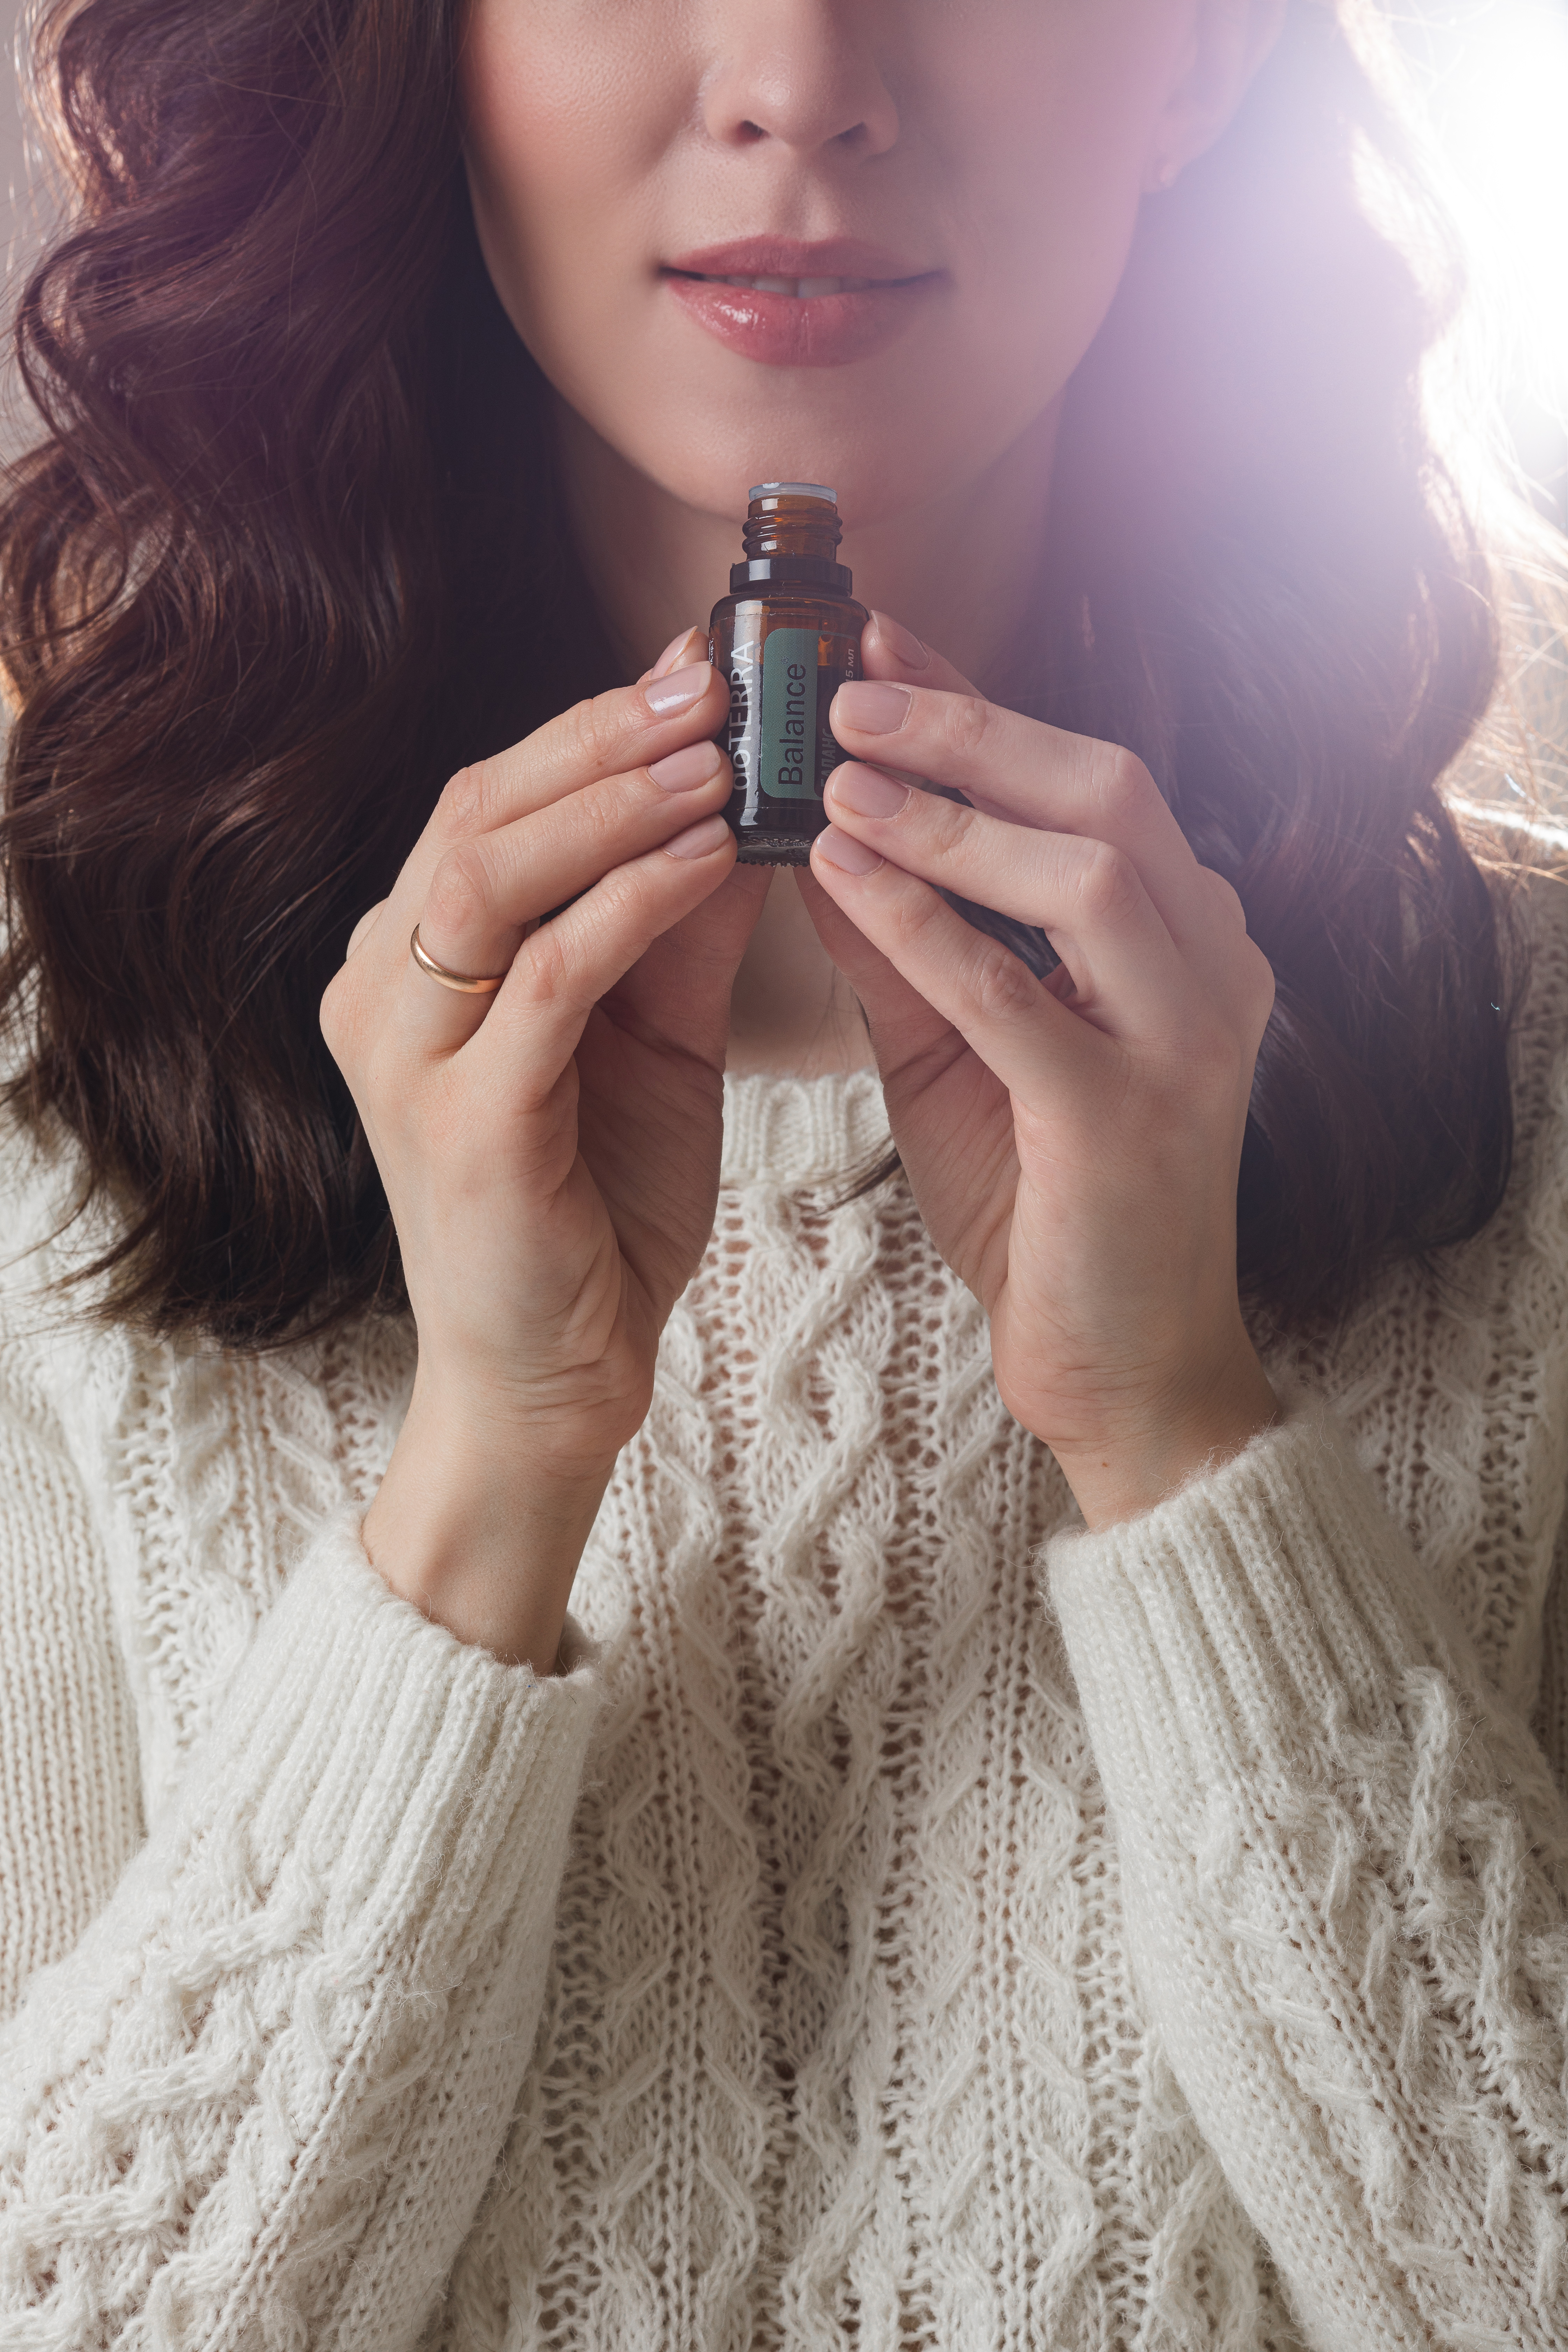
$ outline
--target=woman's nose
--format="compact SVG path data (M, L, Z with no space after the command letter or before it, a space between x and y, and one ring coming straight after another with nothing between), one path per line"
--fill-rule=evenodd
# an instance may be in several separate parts
M711 11L712 62L704 76L700 101L704 124L710 136L726 146L746 146L768 140L803 155L831 149L856 156L885 153L899 137L899 116L871 37L873 11L853 0L725 0Z

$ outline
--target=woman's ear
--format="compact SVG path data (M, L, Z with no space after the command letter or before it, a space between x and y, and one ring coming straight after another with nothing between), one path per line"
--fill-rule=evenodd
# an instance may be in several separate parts
M1284 25L1289 0L1190 0L1191 26L1182 76L1174 86L1152 136L1144 179L1146 191L1169 189L1184 169L1218 138L1233 117L1253 77L1278 39Z

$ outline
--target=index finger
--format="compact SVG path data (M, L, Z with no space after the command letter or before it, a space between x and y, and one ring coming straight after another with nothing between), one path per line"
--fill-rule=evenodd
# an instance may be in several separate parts
M729 712L729 691L705 660L660 677L648 677L580 702L507 750L461 771L447 782L396 878L387 904L389 920L374 926L374 951L390 967L407 954L407 938L442 858L457 843L492 832L618 775L629 775L689 743L718 736ZM616 862L607 845L605 866Z
M889 614L874 608L862 633L861 656L864 674L868 678L910 683L963 694L975 695L979 690L941 654L927 646Z
M463 770L447 784L431 820L442 842L494 829L552 803L574 791L654 762L678 748L719 734L728 717L731 692L706 657L660 677L650 677L581 701L511 746Z
M958 697L971 709L970 733L979 735L978 713L1004 712L1005 707L991 704L974 685L940 653L927 646L890 615L874 609L862 634L862 664L866 679ZM921 782L942 782L985 813L1053 830L1083 831L1083 826L1061 821L1043 809L1035 779L1010 788L1001 764L987 761L984 784L978 780L979 761L970 759L971 782L956 777L919 776ZM1041 727L1045 737L1061 751L1069 768L1081 769L1097 761L1137 761L1120 747L1069 733L1016 713L1005 713L1024 727ZM1112 845L1131 852L1130 843L1119 838ZM1170 811L1155 785L1154 794L1168 815ZM914 771L900 767L897 772L914 780ZM878 764L894 764L885 757ZM1102 831L1094 837L1110 838Z
M1213 924L1213 878L1205 874L1146 766L1124 748L1059 730L976 694L889 679L857 682L838 688L828 714L833 733L850 758L953 788L983 813L1037 829L1104 842L1128 857L1171 932L1182 945L1204 936Z

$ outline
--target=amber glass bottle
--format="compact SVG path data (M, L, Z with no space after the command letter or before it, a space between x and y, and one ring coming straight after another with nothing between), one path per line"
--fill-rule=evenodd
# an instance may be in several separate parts
M846 756L830 731L828 711L837 685L859 676L860 639L868 612L851 598L851 572L835 560L841 530L834 490L806 483L767 483L752 488L743 537L744 560L731 568L731 594L715 605L710 621L710 660L730 683L731 714L721 740L734 764L734 790L727 815L739 839L741 862L796 865L808 864L811 840L828 822L821 796L826 777Z

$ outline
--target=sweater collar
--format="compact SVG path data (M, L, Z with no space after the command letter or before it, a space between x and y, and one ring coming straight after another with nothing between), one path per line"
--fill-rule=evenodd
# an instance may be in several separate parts
M725 1077L721 1181L725 1185L768 1184L787 1190L846 1179L865 1170L888 1149L889 1134L879 1074L873 1068L806 1078L766 1073Z

